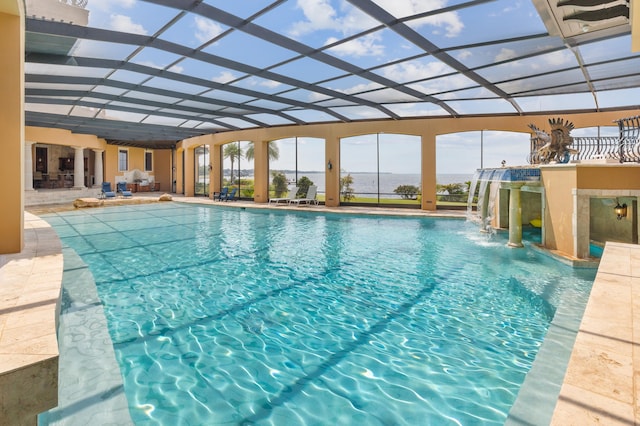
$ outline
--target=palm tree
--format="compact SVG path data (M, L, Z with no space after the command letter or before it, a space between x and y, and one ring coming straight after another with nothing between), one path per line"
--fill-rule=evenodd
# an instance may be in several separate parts
M268 145L268 154L269 160L277 160L279 157L279 148L275 143L269 142ZM245 158L250 161L254 159L254 143L250 142L249 146L248 146L245 154Z
M234 163L237 158L238 162L243 155L243 153L239 142L232 142L234 143L229 143L225 145L223 152L223 158L229 158L231 162L231 172L230 183L233 183L234 177Z

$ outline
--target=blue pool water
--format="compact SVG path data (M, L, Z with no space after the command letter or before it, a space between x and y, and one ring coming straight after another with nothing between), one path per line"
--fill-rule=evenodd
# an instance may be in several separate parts
M500 234L488 239L477 232L477 226L456 219L353 217L307 212L257 211L170 203L157 204L82 210L42 216L55 228L64 243L76 251L92 271L122 375L131 417L136 424L179 425L257 424L292 425L356 424L379 425L453 424L503 424L559 305L578 299L586 300L595 272L574 270L533 251L507 248Z

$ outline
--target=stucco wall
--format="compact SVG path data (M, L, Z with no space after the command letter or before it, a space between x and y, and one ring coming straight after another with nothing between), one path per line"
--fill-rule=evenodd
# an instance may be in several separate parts
M631 163L625 164L591 164L581 163L576 165L577 175L577 187L581 189L623 189L636 190L640 189L640 167L636 164Z
M542 181L545 188L545 239L544 243L547 248L582 257L582 251L588 252L588 240L627 242L631 243L637 241L638 215L633 206L640 188L640 165L612 163L608 164L582 163L574 164L541 166ZM628 205L628 217L619 222L613 213L613 203L616 199ZM583 208L574 213L575 203L583 203Z
M154 150L153 155L153 174L155 177L155 182L160 183L160 191L165 192L171 192L172 186L171 172L172 168L171 159L172 151L169 149L165 149L161 150Z
M0 92L4 98L0 105L0 127L2 131L2 167L0 167L0 199L2 203L0 210L0 254L21 252L24 244L23 235L24 224L23 217L24 198L24 177L23 173L24 165L24 71L23 67L24 49L24 21L19 15L21 8L19 2L1 0L0 5L0 67L2 71L0 77Z
M170 172L170 161L168 164L166 159L162 154L158 155L159 150L153 150L153 171L145 171L145 154L146 150L144 148L130 147L111 145L107 145L105 152L105 181L114 184L124 178L124 172L118 170L118 154L119 150L126 150L128 153L128 166L127 171L139 170L152 176L161 183L161 191L164 179L165 188L169 180L166 176L167 171L163 171L162 177L166 178L159 180L156 171L162 168L169 168L168 172Z
M555 166L541 167L541 180L545 188L545 203L546 207L544 212L545 236L544 246L549 249L556 250L569 254L574 253L573 230L573 190L576 186L577 181L575 167Z
M47 128L28 126L25 129L25 140L52 145L75 146L93 149L105 149L106 145L106 141L93 135L78 134L62 129Z

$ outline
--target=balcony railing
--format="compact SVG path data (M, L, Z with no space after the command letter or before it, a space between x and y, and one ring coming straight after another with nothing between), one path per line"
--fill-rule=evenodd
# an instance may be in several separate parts
M617 160L621 163L626 162L640 162L640 116L635 117L627 118L616 120L619 128L619 136L615 137L611 136L607 137L573 137L573 143L570 147L579 152L570 156L570 161L600 158ZM536 137L531 137L531 150L527 160L531 164L540 164L540 158L537 151L545 144L542 140Z

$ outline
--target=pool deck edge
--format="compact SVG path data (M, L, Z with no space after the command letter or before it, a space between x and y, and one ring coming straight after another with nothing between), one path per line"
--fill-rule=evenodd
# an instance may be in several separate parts
M550 425L631 425L640 423L640 406L638 400L640 393L640 350L637 345L640 341L640 246L628 244L607 242L579 329Z
M57 320L59 311L63 268L63 260L60 241L55 232L45 221L25 211L24 222L24 248L20 253L0 255L0 344L0 419L8 424L36 424L38 414L57 405L58 395L58 367Z

